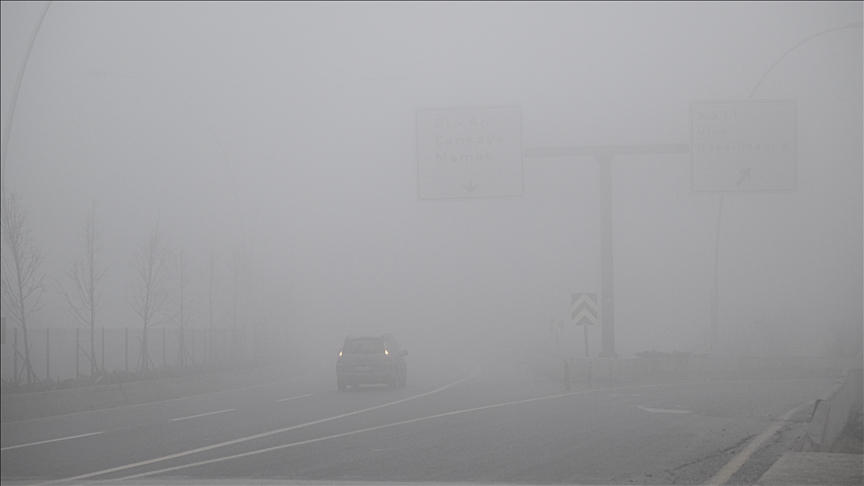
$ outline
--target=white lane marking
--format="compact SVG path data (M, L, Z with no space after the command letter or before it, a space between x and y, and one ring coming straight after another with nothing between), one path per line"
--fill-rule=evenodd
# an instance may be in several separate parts
M207 416L222 413L233 411L236 409L227 409L225 410L217 411L190 416L178 418L170 419L170 421L177 421L190 419L194 418Z
M101 430L100 432L96 432L78 435L67 437L36 442L0 448L0 451L3 451L20 448L42 444L61 441L102 434Z
M301 398L312 396L314 394L305 394L307 395L303 395L285 398L283 399L277 400L277 402L283 402Z
M688 414L692 412L686 410L664 409L649 408L637 405L636 407L642 410L647 411L653 413L661 413L682 414Z
M322 441L335 438L339 438L362 433L401 425L472 412L508 406L583 394L592 393L596 390L584 390L580 391L542 397L538 397L510 402L489 405L454 411L387 424L367 428L323 437L315 438L302 441L228 456L152 471L110 480L111 481L119 481L138 478L193 467L269 452Z
M152 459L85 474L69 478L60 479L39 483L40 485L53 484L90 478L101 475L156 463L190 455L257 439L318 424L358 414L394 405L426 396L439 392L471 379L476 375L476 371L470 375L454 382L430 391L402 399L363 409L305 423L258 434L229 441L210 445L186 451Z
M777 419L771 426L766 429L735 456L722 468L703 485L719 486L726 482L734 473L738 471L755 451L766 441L783 427L794 414L807 407L812 405L812 401L802 404L790 410Z
M164 403L180 401L190 399L212 395L228 393L244 390L276 385L303 378L324 369L319 367L289 378L280 380L242 387L181 397L165 400L112 407L108 409L90 410L51 416L12 421L5 423L18 424L28 422L61 418L84 414L92 414L106 411L107 410L117 410L136 407L152 406Z
M669 383L665 384L638 385L603 389L592 389L547 396L489 405L449 412L392 423L349 432L292 443L203 461L138 474L111 480L116 481L139 478L207 464L269 452L296 446L318 442L329 439L338 438L400 425L424 421L444 417L519 404L612 390L644 389L644 388L676 386L680 384ZM785 422L796 411L807 405L807 403L794 409L780 418L780 422ZM740 465L719 483L709 482L704 484L719 485L740 467ZM753 442L760 442L753 450L765 440L759 441L759 437ZM770 437L776 430L764 438ZM778 431L783 424L777 426ZM719 472L715 477L720 476Z

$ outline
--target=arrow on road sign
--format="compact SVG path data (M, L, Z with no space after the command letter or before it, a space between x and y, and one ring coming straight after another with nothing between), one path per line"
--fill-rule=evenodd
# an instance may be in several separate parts
M571 295L571 307L572 305L571 319L575 325L592 325L597 324L598 320L597 297L597 293L575 293Z
M473 190L480 186L473 183L473 181L469 181L467 185L463 185L463 186L469 193L473 193Z
M745 179L750 179L751 177L751 169L752 168L748 167L741 171L741 174L739 179L737 183L737 186L741 186Z

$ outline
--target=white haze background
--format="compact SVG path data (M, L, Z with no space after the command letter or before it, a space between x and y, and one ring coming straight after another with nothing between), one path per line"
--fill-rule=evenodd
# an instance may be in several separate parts
M795 44L818 32L862 21L861 2L679 3L405 3L59 2L51 5L29 58L11 128L3 184L23 198L35 237L46 254L42 270L58 280L82 250L83 220L95 200L107 272L101 291L105 305L96 326L141 326L127 301L135 252L156 223L194 270L195 327L206 327L201 280L210 254L217 255L222 274L218 327L231 326L232 254L241 264L237 326L251 330L250 350L260 358L281 354L330 356L347 333L392 332L406 349L515 350L518 343L545 343L552 319L568 322L571 292L600 292L598 166L593 158L524 158L522 197L424 200L418 198L415 109L513 105L521 108L523 148L614 144L689 143L691 101L747 100L764 73ZM720 228L720 343L711 350L709 326L719 194L692 192L689 155L618 156L613 164L616 350L621 357L648 350L756 356L861 353L862 323L862 33L860 27L825 34L793 50L767 75L752 98L797 101L797 189L791 192L726 194ZM5 130L12 91L26 45L44 3L2 2L2 119ZM60 292L50 285L32 327L73 327ZM600 328L590 328L592 356L599 350ZM581 334L570 328L573 351L581 353Z

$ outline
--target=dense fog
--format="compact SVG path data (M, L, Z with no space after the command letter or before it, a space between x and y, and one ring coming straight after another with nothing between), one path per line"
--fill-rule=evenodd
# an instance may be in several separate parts
M411 353L546 350L557 322L564 352L583 355L582 329L571 322L571 293L601 293L601 241L600 164L594 155L531 156L555 148L686 145L694 141L693 109L706 102L787 101L795 110L779 124L793 134L794 155L779 161L791 175L791 185L743 187L748 175L726 189L697 188L692 152L616 154L611 164L615 353L623 358L651 350L723 356L821 356L862 353L862 205L862 6L860 2L692 3L405 3L57 2L46 9L43 2L2 2L2 56L3 190L20 198L35 244L42 249L45 291L28 324L34 329L76 327L62 290L70 287L68 271L83 252L86 216L94 207L105 276L99 283L98 327L139 329L143 319L134 311L136 257L157 226L173 255L184 255L187 327L213 327L244 329L248 355L262 360L287 355L331 360L347 334L392 333ZM495 162L467 183L466 193L424 193L422 145L433 138L419 121L425 110L506 108L517 115L515 146L523 151L506 181L515 193L484 192ZM171 297L150 322L153 328L178 328L179 259L174 259L167 288ZM588 328L590 356L601 352L600 324ZM717 290L716 338L712 337L712 304L716 268Z

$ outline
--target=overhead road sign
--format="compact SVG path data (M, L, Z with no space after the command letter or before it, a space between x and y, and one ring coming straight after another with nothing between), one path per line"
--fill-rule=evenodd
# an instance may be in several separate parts
M419 197L423 199L491 197L502 196L520 196L523 190L522 176L521 116L519 107L475 107L477 108L421 109L416 110Z
M690 146L686 144L623 144L621 145L599 145L555 147L534 147L524 149L523 153L525 158L546 157L552 157L618 155L672 154L683 154L690 153Z
M692 187L694 191L716 191L735 192L795 190L796 183L796 103L790 100L773 101L749 101L695 102L691 103L691 131Z

